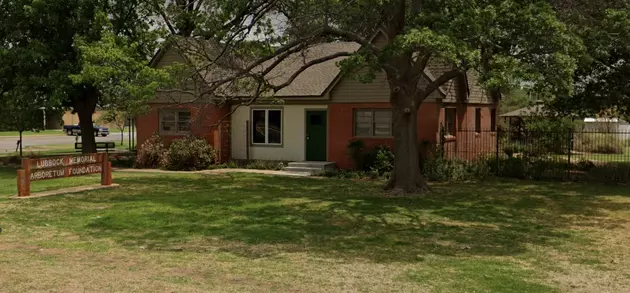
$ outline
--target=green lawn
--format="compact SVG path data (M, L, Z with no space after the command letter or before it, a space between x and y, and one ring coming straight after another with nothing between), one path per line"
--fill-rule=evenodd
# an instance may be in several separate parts
M378 182L307 178L288 178L246 174L206 175L114 174L121 188L22 201L6 200L15 190L14 170L0 169L0 223L4 230L0 236L0 287L3 292L630 292L630 188L624 187L518 181L491 181L480 183L433 184L434 193L412 198L390 198L380 191ZM43 190L63 186L99 182L96 177L35 182L33 190Z
M623 154L600 154L596 153L576 154L572 154L573 159L584 159L593 161L608 162L615 162L619 163L622 162L626 162L630 163L630 148L626 147Z
M43 130L39 132L37 132L27 131L23 132L23 136L27 136L46 135L46 136L53 135L66 135L63 131L59 129L60 130ZM0 137L6 137L13 136L17 137L19 136L19 132L15 131L3 131L5 132L0 132Z

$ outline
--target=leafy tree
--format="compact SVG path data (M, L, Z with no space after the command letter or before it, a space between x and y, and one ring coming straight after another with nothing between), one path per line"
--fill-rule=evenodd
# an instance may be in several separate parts
M630 4L624 0L608 0L598 1L576 0L552 0L553 5L564 22L568 24L570 30L584 40L585 49L579 59L578 68L574 75L576 87L573 95L560 95L549 101L550 106L562 113L574 113L584 116L595 116L603 112L615 111L622 117L630 115L630 85L627 81L630 76Z
M0 94L0 109L2 109L2 115L0 115L0 126L2 126L12 130L17 130L19 133L19 139L18 143L19 147L19 155L23 156L23 131L42 130L44 125L43 118L43 114L41 108L41 100L34 96L10 97L9 95L16 94L12 90L4 94Z
M131 97L142 97L151 96L150 91L156 88L154 78L160 79L164 76L147 67L148 59L153 53L160 31L151 29L153 25L146 1L138 0L17 0L0 2L0 56L7 56L14 59L0 58L0 78L3 82L2 90L8 91L12 87L25 88L26 83L36 86L49 105L69 107L78 114L82 130L83 152L95 152L96 148L92 122L92 116L98 104L105 105L117 103L121 92L133 92L137 94ZM14 66L17 70L10 70Z
M385 74L390 86L390 101L393 107L396 164L387 187L409 192L429 190L418 166L417 120L419 106L430 94L449 81L462 78L465 72L478 74L482 83L498 97L498 89L513 86L525 80L542 92L557 95L570 93L576 61L573 57L583 46L567 29L547 1L529 0L351 0L215 0L199 2L191 10L184 9L180 6L169 6L160 13L163 21L173 34L178 33L173 20L184 15L186 20L194 23L192 37L175 43L188 43L179 46L187 55L194 73L207 75L195 89L181 89L180 92L197 95L198 99L207 97L216 103L235 102L245 106L272 95L292 83L301 72L315 65L331 60L337 60L345 74L357 76L362 81L369 82L378 74ZM337 41L355 42L363 46L357 51L332 52L305 63L283 82L273 81L269 74L283 61L318 43ZM447 70L426 83L420 83L427 65L434 62L447 65ZM380 46L371 43L370 38L379 31L385 35L386 43ZM189 75L191 81L199 82L195 75ZM208 72L222 73L208 78ZM246 92L249 99L236 94Z
M499 114L503 114L522 108L530 106L537 101L532 96L529 89L521 87L516 87L509 90L502 94L502 98L499 107Z
M125 112L109 109L102 115L99 119L101 123L114 124L120 132L120 145L122 146L124 143L124 132L125 126L129 118L128 117Z

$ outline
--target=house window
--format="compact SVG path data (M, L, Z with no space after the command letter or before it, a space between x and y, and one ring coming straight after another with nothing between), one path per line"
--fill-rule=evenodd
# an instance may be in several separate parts
M190 132L190 128L191 114L190 110L184 109L160 109L160 117L159 121L160 125L160 133L175 134L186 134Z
M496 126L497 113L495 108L491 109L491 131L496 132L497 124Z
M252 112L252 144L269 145L278 145L282 144L282 110L278 109L254 109Z
M355 111L354 116L354 120L355 136L362 137L391 137L393 125L392 118L392 113L390 109L360 109Z
M481 132L481 108L476 108L475 113L475 132Z
M444 122L445 128L445 134L450 135L455 135L456 129L456 108L445 108L445 124Z

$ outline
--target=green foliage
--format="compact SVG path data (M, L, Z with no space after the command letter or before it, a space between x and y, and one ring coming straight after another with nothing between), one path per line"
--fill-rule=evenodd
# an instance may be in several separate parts
M104 31L100 40L91 42L82 37L76 37L74 45L78 50L81 70L78 74L70 74L70 78L75 85L90 84L98 88L102 94L101 103L115 109L120 112L125 112L127 116L134 117L149 110L146 104L154 96L160 86L169 82L169 77L166 71L152 68L147 66L147 60L138 56L137 49L140 45L132 40L114 35L112 31ZM159 35L152 35L155 39ZM126 46L120 46L122 42Z
M0 58L0 92L11 92L12 99L19 99L21 95L41 99L35 104L49 108L71 108L90 121L83 121L83 125L92 125L91 116L97 105L113 107L119 104L136 104L136 108L154 94L158 84L165 78L165 74L148 67L148 61L155 51L161 30L157 27L148 7L152 6L150 2L133 0L79 0L75 1L55 0L45 1L18 0L0 2ZM91 132L83 131L82 140L89 150L95 140Z
M490 168L486 159L480 159L469 161L458 159L449 159L442 157L438 157L427 161L423 167L422 172L427 179L434 181L455 181L478 180L482 180L490 176Z
M133 168L135 164L136 160L136 156L134 155L110 155L109 158L110 162L111 162L113 167L118 168Z
M166 159L164 162L164 167L169 170L185 171L204 170L209 168L215 160L215 150L209 145L205 139L198 138L191 136L187 136L184 138L174 140L169 147L166 155Z
M575 136L574 145L574 149L577 151L590 153L611 154L624 154L624 141L618 138L615 134L593 133L580 133Z
M370 172L376 177L389 177L394 167L394 161L395 157L393 152L389 148L388 146L381 146L374 148L372 152L375 153L375 158L374 162L370 167Z
M154 134L147 140L142 144L138 151L135 164L135 168L148 168L155 169L164 166L167 155L167 151L161 138L158 134Z
M595 167L595 165L592 161L582 158L575 164L575 168L580 171L589 171Z
M589 169L584 179L596 182L609 183L621 183L626 184L630 183L630 163L610 163L606 164L596 165Z
M525 124L525 129L516 142L510 142L520 144L519 150L530 156L543 156L551 154L563 154L567 152L569 148L569 142L570 132L574 129L576 124L571 119L565 118L559 118L542 115L535 116L524 118Z
M503 93L502 99L499 104L499 115L503 114L519 109L530 106L536 101L530 96L528 89L523 88L519 86L520 87L515 87Z
M550 106L562 113L576 113L582 116L593 116L602 111L613 109L618 110L622 117L630 114L630 87L627 82L627 78L630 74L630 24L630 7L627 1L614 0L592 1L573 1L556 0L551 1L559 12L558 15L574 34L581 38L586 47L579 59L579 66L574 75L574 83L580 85L574 95L560 95L550 102Z
M503 147L502 148L503 152L510 158L514 157L515 154L521 154L525 152L527 148L526 147L526 146L519 142L508 142L507 140L503 140L503 142L499 144Z
M334 178L347 179L361 179L366 178L377 179L378 177L376 174L369 172L353 170L327 170L320 174L320 175L324 177Z
M269 170L282 170L286 166L284 162L273 161L261 160L255 160L248 163L243 167L247 169Z

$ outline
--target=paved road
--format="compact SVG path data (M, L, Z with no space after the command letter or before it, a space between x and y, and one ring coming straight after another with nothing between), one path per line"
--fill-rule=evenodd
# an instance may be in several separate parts
M40 136L23 136L23 147L30 146L57 145L68 144L69 148L73 148L75 141L75 136L55 136L44 135ZM0 137L0 152L11 152L15 151L18 138L16 137ZM106 141L111 141L120 142L120 133L112 133L106 137L98 137L97 141L101 142ZM129 134L125 133L125 140L128 140L128 135Z

